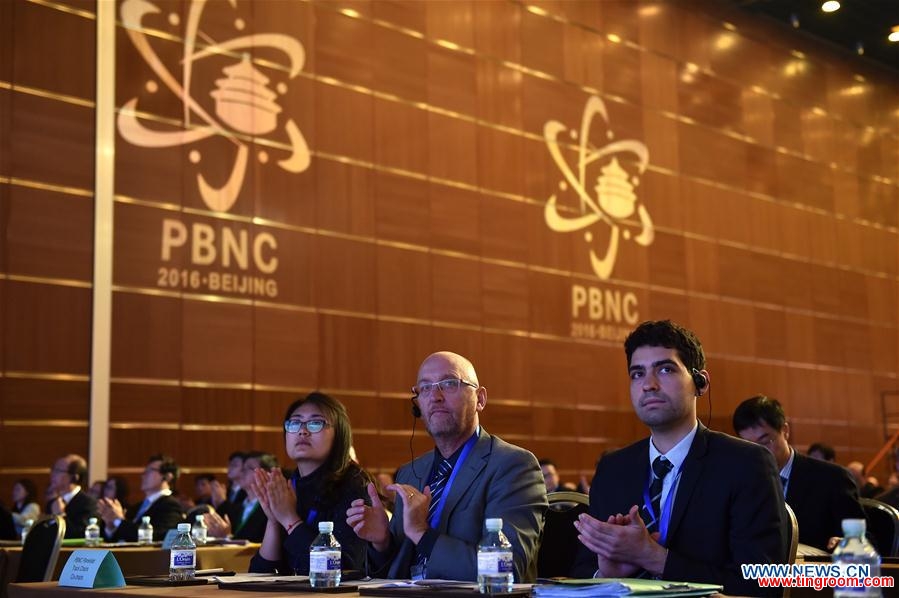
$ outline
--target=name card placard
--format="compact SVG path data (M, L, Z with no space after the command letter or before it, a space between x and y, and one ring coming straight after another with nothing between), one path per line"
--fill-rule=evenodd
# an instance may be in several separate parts
M121 569L111 551L107 550L101 550L80 549L74 551L68 559L60 575L58 585L67 587L90 588L124 587L126 585Z

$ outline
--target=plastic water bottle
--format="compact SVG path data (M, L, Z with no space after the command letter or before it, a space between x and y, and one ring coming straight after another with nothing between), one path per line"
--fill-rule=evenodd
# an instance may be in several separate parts
M507 593L512 591L514 579L513 554L511 545L502 531L502 518L492 518L485 521L486 532L478 546L477 563L478 573L477 578L479 591L483 594Z
M839 565L841 577L861 577L865 575L857 570L857 565L866 565L870 568L868 576L875 577L880 576L881 557L868 541L865 535L867 522L863 519L843 519L842 523L843 537L838 546L833 552L832 563ZM859 587L835 587L833 598L882 597L882 592L880 588L872 587L868 588L861 586Z
M205 520L204 514L196 514L195 521L191 533L195 544L199 546L207 544L208 530Z
M145 545L150 545L153 541L153 536L154 532L153 527L150 522L150 516L142 516L141 523L138 529L138 544Z
M309 582L313 588L326 588L339 586L341 578L341 547L333 534L333 522L318 522L319 534L311 544L310 549Z
M34 523L34 519L27 519L24 523L21 533L21 541L24 546L26 538L32 527Z
M171 546L170 555L170 581L182 581L194 579L196 567L196 546L191 537L191 523L180 523L177 528L178 534Z
M96 517L90 517L88 523L85 529L85 545L91 547L100 545L100 529Z

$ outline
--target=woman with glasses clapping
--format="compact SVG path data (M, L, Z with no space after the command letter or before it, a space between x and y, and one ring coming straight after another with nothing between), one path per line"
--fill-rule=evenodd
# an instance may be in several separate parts
M335 535L342 548L342 569L363 569L367 543L360 539L346 523L346 512L353 500L368 498L367 487L372 477L350 458L352 434L347 410L340 402L322 393L314 392L291 404L286 412L284 424L286 453L296 464L296 470L288 481L277 468L268 473L258 468L251 484L268 519L261 547L250 563L250 572L276 572L282 574L307 575L309 568L309 546L318 534L318 522L333 521Z

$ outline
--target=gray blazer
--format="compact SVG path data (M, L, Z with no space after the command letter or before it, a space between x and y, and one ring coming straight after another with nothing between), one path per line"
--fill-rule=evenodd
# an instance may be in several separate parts
M483 534L485 518L503 518L503 531L512 545L516 582L533 582L536 578L536 561L547 502L544 482L538 462L532 453L488 434L482 426L480 436L458 473L447 495L438 528L439 535L427 564L427 578L476 581L477 575L477 546ZM409 579L416 552L416 546L404 536L402 500L398 499L390 525L391 545L386 553L372 553L372 558L381 575L386 567L388 578ZM403 466L397 474L397 481L423 490L434 461L436 449Z

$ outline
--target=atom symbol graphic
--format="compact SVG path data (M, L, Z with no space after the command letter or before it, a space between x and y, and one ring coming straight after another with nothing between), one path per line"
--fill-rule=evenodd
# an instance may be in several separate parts
M548 199L544 211L545 221L552 231L563 233L585 230L584 239L589 244L593 243L594 233L588 229L599 222L605 222L611 229L608 248L601 257L590 247L590 262L596 275L603 280L609 279L616 260L620 238L633 241L642 246L648 246L654 241L654 228L646 207L638 201L635 190L648 164L648 150L642 142L635 140L615 140L608 126L609 121L605 105L599 97L591 96L585 105L580 131L569 129L559 121L548 121L544 126L544 139L551 156L563 175L559 185L560 194L570 195L569 188L577 196L578 204L573 210L578 214L569 217L560 212L558 195L554 194ZM571 138L579 141L576 174L562 154L558 135L567 131ZM599 148L589 141L589 137L596 115L601 117L609 143ZM593 189L596 200L589 190L588 169L594 173L598 171ZM627 221L636 213L639 224Z
M212 41L199 27L207 0L192 0L188 13L180 83L164 64L152 47L144 31L143 19L148 15L162 12L157 6L145 0L124 0L121 9L122 21L135 48L165 86L182 101L184 108L184 129L177 131L160 131L149 128L140 121L137 96L126 102L119 114L117 122L120 134L128 142L141 147L158 148L186 145L216 135L224 136L238 148L228 180L220 187L210 184L201 173L197 173L197 183L202 199L209 209L225 213L233 206L242 188L248 161L249 145L227 130L253 136L269 134L276 129L281 108L276 100L288 91L285 83L279 83L274 91L268 88L270 80L252 64L249 54L245 53L234 63L222 69L223 77L215 81L215 89L208 94L214 100L215 118L191 93L191 82L195 63L205 58L232 54L236 51L264 47L269 47L283 52L288 59L290 80L299 75L305 60L305 51L298 40L284 34L260 33L240 36L221 42ZM290 147L290 156L276 163L285 171L297 174L310 166L310 152L304 137L293 120L288 118L284 128ZM198 150L191 150L189 160L196 165L203 157ZM211 43L205 48L195 52L198 35ZM180 25L180 16L172 12L167 19L171 25ZM160 87L154 79L144 85L151 94ZM241 30L247 26L243 19L234 19L234 29ZM268 152L260 151L257 157L263 165L269 161ZM202 126L191 126L193 114L204 122ZM226 0L232 8L237 8L237 0Z

